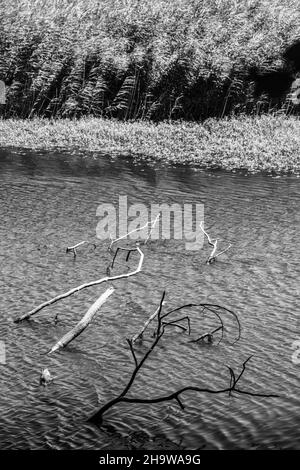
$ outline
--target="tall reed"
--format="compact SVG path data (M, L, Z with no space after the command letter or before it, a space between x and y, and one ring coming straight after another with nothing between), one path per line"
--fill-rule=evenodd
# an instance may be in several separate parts
M7 103L3 112L4 117L80 117L86 115L117 118L125 120L139 118L156 120L181 118L195 120L244 112L251 113L272 109L282 104L253 96L253 86L248 73L251 66L270 71L282 65L281 55L284 49L300 36L300 17L298 0L249 0L242 2L235 0L58 0L7 0L0 3L0 78L7 84Z

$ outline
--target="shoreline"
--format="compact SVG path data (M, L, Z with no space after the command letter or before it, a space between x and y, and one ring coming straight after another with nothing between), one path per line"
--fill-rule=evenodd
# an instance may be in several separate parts
M31 120L9 119L0 121L0 148L21 148L30 150L94 152L113 156L117 155L129 157L141 161L171 165L184 165L211 170L216 169L231 171L244 171L252 173L289 174L300 174L300 118L293 116L289 117L272 115L266 115L251 117L242 115L238 117L219 119L209 119L201 123L181 121L155 123L147 121L121 121L89 117L76 120L64 119L51 120L35 118Z

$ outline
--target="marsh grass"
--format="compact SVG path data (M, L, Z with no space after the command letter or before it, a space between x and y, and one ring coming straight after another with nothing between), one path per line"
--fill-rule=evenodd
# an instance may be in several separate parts
M3 112L4 117L58 117L71 118L89 115L122 119L150 119L154 120L173 119L202 120L209 117L222 117L246 112L252 114L274 110L280 103L253 96L253 84L249 79L248 69L255 66L263 70L274 70L282 65L281 55L285 47L300 37L299 0L93 0L7 0L0 5L0 77L7 85L7 103Z
M5 147L10 146L27 148L37 150L65 150L77 153L92 154L97 158L97 151L102 154L128 156L147 162L167 164L182 164L205 168L217 168L229 170L246 170L250 172L289 173L300 173L300 120L296 117L275 116L265 115L258 117L241 116L237 118L209 119L200 124L179 121L174 123L167 122L153 123L144 121L126 122L114 119L92 118L53 120L35 118L31 120L0 120L0 146Z

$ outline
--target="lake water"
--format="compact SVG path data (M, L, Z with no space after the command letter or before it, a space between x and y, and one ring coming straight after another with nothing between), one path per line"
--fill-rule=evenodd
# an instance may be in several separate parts
M6 349L6 364L0 364L0 449L98 449L140 447L157 448L159 439L167 445L182 446L189 449L300 448L300 404L299 381L300 366L292 362L293 341L300 339L299 310L300 197L299 178L292 176L277 177L201 171L185 167L155 167L121 158L10 150L1 150L0 155L0 224L1 308L0 338ZM108 285L86 289L41 311L30 321L15 324L14 319L45 300L83 283L105 276L110 257L107 248L108 242L96 238L97 206L106 202L118 203L119 195L128 195L128 203L203 203L205 208L205 226L212 237L219 237L220 247L233 246L212 265L204 264L210 249L206 242L200 251L187 251L181 240L153 241L144 247L145 260L141 274L114 283L116 290L94 319L93 324L61 352L49 356L45 354L63 334L71 329ZM227 333L224 342L208 345L189 342L211 329L211 317L202 315L199 309L184 311L190 316L192 329L191 336L175 328L167 332L139 375L130 396L149 397L161 396L186 385L221 389L230 383L227 365L239 371L244 360L254 354L241 381L241 388L248 391L279 394L280 398L262 398L243 395L213 395L188 392L181 396L186 409L182 411L174 401L153 405L133 404L117 405L105 414L105 427L99 429L88 423L87 418L103 404L118 394L126 383L134 366L125 340L138 331L157 306L165 288L167 309L191 302L208 302L222 305L237 312L242 326L242 338L237 344L231 344L236 332L229 316L226 322ZM56 380L45 388L39 385L40 371L47 366ZM91 244L79 247L76 261L66 247L87 239ZM143 344L136 347L139 358L152 340L150 327ZM114 273L126 271L125 258L119 257ZM129 267L136 266L137 257L129 260Z

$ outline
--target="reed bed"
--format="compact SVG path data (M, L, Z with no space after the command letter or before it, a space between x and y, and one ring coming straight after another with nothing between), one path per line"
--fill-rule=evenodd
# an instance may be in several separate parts
M248 71L254 67L264 70L276 70L282 66L282 51L300 37L300 17L298 0L248 0L241 2L234 0L54 0L7 0L0 3L0 79L7 84L7 101L1 116L25 118L37 116L43 117L78 118L89 115L123 120L140 119L149 120L182 119L194 121L243 113L254 114L277 109L283 105L263 97L255 97Z

